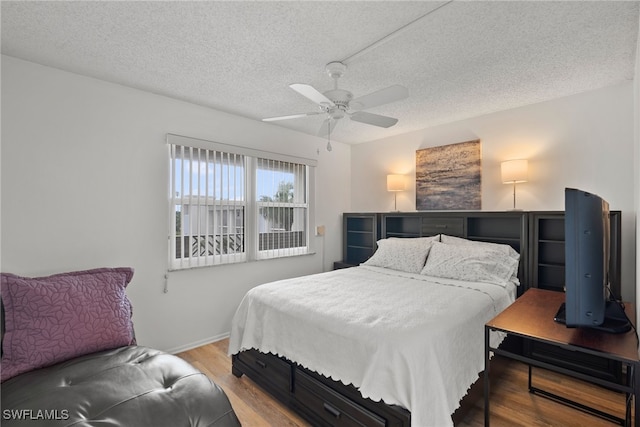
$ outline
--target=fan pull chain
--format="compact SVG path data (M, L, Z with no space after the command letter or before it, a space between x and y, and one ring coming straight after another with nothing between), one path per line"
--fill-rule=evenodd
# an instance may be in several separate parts
M329 125L328 140L327 147L327 151L331 152L332 150L331 141L330 139L332 127L331 129L331 120L329 120L328 127Z

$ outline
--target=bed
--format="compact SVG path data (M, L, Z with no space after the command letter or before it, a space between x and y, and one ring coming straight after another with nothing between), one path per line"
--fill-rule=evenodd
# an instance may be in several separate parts
M246 373L287 404L295 408L315 425L367 425L438 426L453 425L451 416L484 367L483 340L483 325L514 301L517 295L519 254L507 245L473 241L445 235L408 239L389 238L380 240L375 254L360 266L265 284L250 290L243 299L233 319L229 350L233 358L233 372L237 377ZM498 346L502 337L494 335L492 345Z

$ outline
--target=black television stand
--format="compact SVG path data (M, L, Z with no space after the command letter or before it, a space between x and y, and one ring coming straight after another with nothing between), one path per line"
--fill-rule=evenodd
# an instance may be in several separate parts
M615 334L628 332L631 328L631 324L624 311L624 309L620 303L616 301L606 301L605 318L603 323L598 326L590 326L588 328ZM559 323L566 324L566 320L565 303L562 303L554 318L555 321Z

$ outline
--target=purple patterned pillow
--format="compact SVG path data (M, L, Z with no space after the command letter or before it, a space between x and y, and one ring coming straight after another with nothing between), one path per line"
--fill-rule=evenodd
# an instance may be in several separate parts
M82 355L99 351L133 344L135 340L131 314L131 305L124 291L133 276L133 268L101 268L92 270L72 272L37 278L26 278L2 272L0 285L5 312L5 334L3 338L3 351L1 365L1 381L30 370L47 366Z

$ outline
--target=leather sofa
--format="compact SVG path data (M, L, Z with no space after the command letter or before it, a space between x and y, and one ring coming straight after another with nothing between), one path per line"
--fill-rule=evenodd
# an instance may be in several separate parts
M2 403L2 426L9 427L26 425L34 426L121 427L165 426L170 427L195 426L230 427L241 426L224 391L201 372L180 358L157 350L139 346L127 346L79 357L48 367L24 373L3 382L1 387Z

